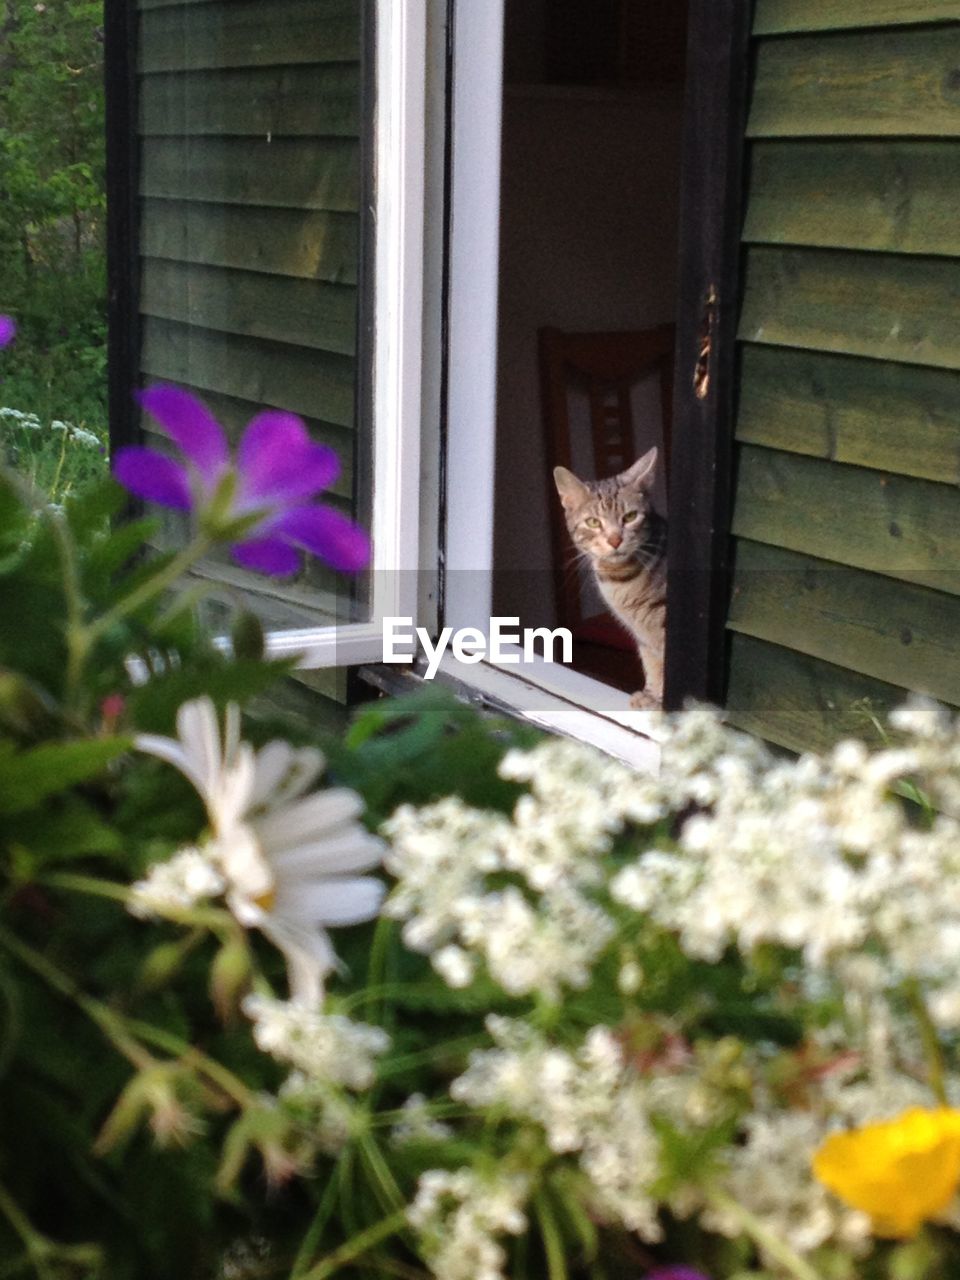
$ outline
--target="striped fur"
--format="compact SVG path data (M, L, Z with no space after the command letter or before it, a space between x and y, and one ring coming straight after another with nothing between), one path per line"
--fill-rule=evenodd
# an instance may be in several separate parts
M622 474L599 481L583 481L561 466L553 470L572 541L579 554L591 564L600 593L608 606L633 635L645 672L645 688L630 700L635 707L662 704L666 600L666 520L653 509L649 496L655 473L658 451L654 447Z

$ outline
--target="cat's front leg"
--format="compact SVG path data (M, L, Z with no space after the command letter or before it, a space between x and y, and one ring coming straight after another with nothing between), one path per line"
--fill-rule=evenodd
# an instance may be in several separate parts
M631 695L630 704L631 709L641 709L658 708L662 706L664 678L664 656L662 650L653 650L647 646L640 649L645 675L645 688Z

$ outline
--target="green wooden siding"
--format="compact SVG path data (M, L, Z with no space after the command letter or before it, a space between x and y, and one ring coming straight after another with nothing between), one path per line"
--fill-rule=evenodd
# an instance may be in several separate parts
M754 25L755 71L748 121L748 167L737 425L738 455L733 522L735 546L728 705L734 721L792 750L824 746L842 734L871 732L870 723L910 690L921 690L960 707L960 222L960 1L937 0L756 0Z
M846 28L900 26L918 23L949 23L960 19L960 3L956 0L916 0L912 3L905 3L901 0L756 0L754 15L754 35L763 35L810 31L820 32Z
M361 0L274 0L268 16L261 0L139 0L142 373L146 379L170 381L197 390L234 435L263 407L289 410L305 417L314 437L336 449L344 466L331 500L352 511L355 488L359 207L361 195ZM223 585L225 602L243 591L270 625L291 626L347 616L349 587L312 564L293 583L270 584L216 558L206 572ZM177 538L177 524L172 521L165 536Z

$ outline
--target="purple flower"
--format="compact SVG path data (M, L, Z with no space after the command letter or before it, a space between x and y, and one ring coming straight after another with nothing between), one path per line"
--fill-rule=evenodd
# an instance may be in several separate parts
M193 512L200 527L232 542L231 555L243 567L282 578L298 571L302 551L313 553L339 571L354 572L366 567L371 556L368 535L339 512L310 500L336 480L340 465L333 450L310 439L304 422L292 413L270 410L259 413L248 423L232 460L225 430L199 400L180 388L156 384L140 394L140 402L180 449L182 462L145 447L133 446L119 450L114 461L114 476L137 496L167 507Z
M0 349L4 348L10 345L16 335L17 329L16 323L11 316L4 314L0 314Z
M646 1280L711 1280L708 1276L700 1271L681 1265L670 1265L647 1273Z

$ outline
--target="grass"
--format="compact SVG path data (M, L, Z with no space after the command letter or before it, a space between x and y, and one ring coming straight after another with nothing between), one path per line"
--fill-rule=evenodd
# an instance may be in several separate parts
M43 269L10 282L0 300L0 309L13 315L19 327L15 343L0 355L0 458L30 480L49 500L60 504L68 494L80 492L104 476L109 466L106 397L106 369L105 270L102 254L90 252L67 274Z

